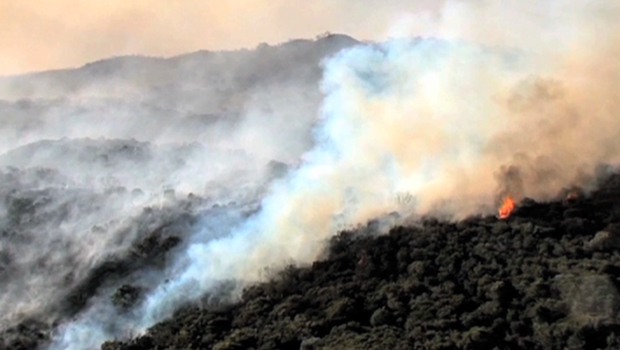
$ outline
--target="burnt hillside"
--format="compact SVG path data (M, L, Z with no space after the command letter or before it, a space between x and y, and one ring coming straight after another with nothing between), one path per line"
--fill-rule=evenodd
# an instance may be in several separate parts
M397 227L385 236L361 235L355 232L344 232L333 239L329 247L329 257L306 268L291 267L269 282L246 289L241 301L233 305L213 302L207 307L187 307L168 320L152 327L146 335L129 341L107 342L101 346L105 350L180 349L521 349L617 349L620 345L620 289L620 231L617 225L620 215L620 177L616 175L603 182L599 190L586 197L575 197L548 203L525 200L507 221L492 217L476 217L455 224L428 219L414 227Z

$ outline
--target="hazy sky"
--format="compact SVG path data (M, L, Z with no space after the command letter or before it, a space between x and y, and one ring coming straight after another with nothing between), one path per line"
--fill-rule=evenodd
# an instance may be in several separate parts
M90 61L115 55L136 54L167 56L204 49L230 49L255 46L262 42L277 43L294 38L310 38L327 31L347 34L363 39L379 39L387 37L395 24L414 14L420 18L432 18L443 1L429 0L393 0L371 1L347 0L112 0L103 1L83 0L0 0L0 75L47 69L78 66Z

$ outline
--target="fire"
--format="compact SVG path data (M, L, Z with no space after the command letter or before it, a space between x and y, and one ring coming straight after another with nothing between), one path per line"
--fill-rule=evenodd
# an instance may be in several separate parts
M504 201L501 207L499 208L498 213L500 219L504 219L508 218L514 209L515 207L515 203L511 196L507 196Z

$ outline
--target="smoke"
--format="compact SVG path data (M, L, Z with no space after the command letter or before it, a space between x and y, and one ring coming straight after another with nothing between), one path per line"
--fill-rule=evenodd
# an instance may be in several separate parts
M50 324L64 322L84 308L102 318L104 313L113 319L119 317L109 298L120 285L133 281L148 289L161 283L182 268L182 260L175 267L168 263L183 246L200 241L201 236L187 237L195 221L213 226L208 237L219 237L232 220L253 210L272 178L286 171L285 163L294 164L312 145L311 128L316 120L320 94L316 88L320 74L318 63L321 58L356 41L344 35L315 41L299 41L259 50L218 53L201 52L168 59L133 57L103 60L75 70L44 73L4 80L11 93L0 104L0 111L5 119L0 132L0 275L4 282L0 286L0 333L24 321L35 319ZM142 245L169 239L171 235L183 242L156 268L144 262ZM212 210L216 204L231 212L225 215ZM169 234L172 224L185 227Z
M286 168L282 162L295 163L311 146L311 126L315 123L320 93L316 90L318 63L321 57L344 44L324 39L320 44L309 41L265 48L261 52L201 53L163 62L174 74L166 79L131 84L124 75L137 66L124 60L101 61L83 69L24 77L25 81L41 91L54 93L52 86L70 85L75 91L64 91L65 97L48 99L34 98L27 92L16 91L17 99L0 101L0 108L7 121L0 129L0 168L0 289L0 333L24 321L35 319L50 324L66 322L75 316L99 326L124 321L135 325L135 318L120 315L109 297L123 283L136 283L148 291L183 269L183 259L173 266L167 262L188 245L221 236L233 223L244 220L264 194L268 182ZM183 241L160 262L147 264L140 246L170 237ZM292 49L306 50L310 47L322 48L297 61L287 58ZM209 228L191 238L186 233L194 230L195 223ZM88 338L97 342L119 329L100 329L101 338ZM162 66L149 66L147 58L142 73L147 76ZM265 61L260 69L247 67L258 58ZM41 76L59 84L38 84ZM116 93L114 87L134 91L125 95ZM194 76L206 75L214 80L201 81ZM183 81L188 75L198 81ZM177 78L183 82L169 86ZM175 225L184 229L169 229ZM171 97L180 96L183 102Z
M450 2L444 8L440 22L430 24L449 40L421 39L401 39L347 48L324 62L322 88L324 96L320 118L314 129L314 146L302 156L298 166L281 179L270 183L258 206L234 207L225 217L214 216L198 228L165 276L169 280L153 289L132 315L120 318L102 301L87 310L74 322L63 325L54 339L53 349L78 349L94 347L107 338L122 335L116 330L128 328L141 331L168 316L182 303L196 300L225 281L236 280L242 285L260 280L265 267L281 266L289 262L309 263L320 257L326 240L343 227L354 226L401 209L395 200L400 193L412 193L414 204L404 215L445 214L456 220L473 214L488 214L496 210L497 195L515 190L517 199L526 196L541 200L552 198L566 185L589 185L589 175L599 163L618 163L620 127L618 41L618 5L604 1L571 1L550 3L485 1L480 3ZM265 152L273 155L280 139L284 148L295 142L289 135L273 135L273 139L263 138L259 141L272 142ZM254 122L244 126L240 140L252 134Z
M60 141L42 141L7 153L0 157L2 184L0 188L0 274L2 278L0 304L0 330L26 319L35 317L41 321L51 322L64 316L73 305L64 306L66 300L97 274L97 267L132 255L128 251L135 248L136 242L163 225L180 220L178 216L197 211L184 209L185 200L191 192L209 199L209 204L239 200L248 201L260 193L262 184L269 175L261 159L251 158L241 152L228 152L197 145L183 146L160 145L116 140L64 140ZM152 216L145 208L155 211ZM85 297L92 291L84 291Z

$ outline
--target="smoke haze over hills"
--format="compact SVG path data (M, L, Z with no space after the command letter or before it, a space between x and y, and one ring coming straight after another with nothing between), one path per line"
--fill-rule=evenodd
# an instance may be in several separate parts
M596 168L602 164L618 165L620 126L618 42L620 6L605 1L537 2L453 2L432 9L433 16L402 16L385 31L404 38L365 43L344 35L328 35L315 40L295 40L278 45L226 52L200 52L168 58L122 57L90 63L80 68L0 78L0 110L4 116L0 163L5 169L3 240L1 272L14 279L0 305L8 326L33 317L61 323L52 336L52 349L86 349L128 331L141 332L189 302L195 302L219 288L228 288L229 296L238 295L239 289L264 277L265 269L281 267L289 263L309 264L322 256L326 241L343 228L357 227L378 218L377 234L401 222L429 215L455 220L493 213L503 196L549 201L570 186L579 186L586 192L596 186ZM120 312L108 296L132 279L145 293L128 314ZM260 0L247 7L212 8L227 25L229 17L264 13ZM152 235L157 254L131 260ZM409 37L415 30L434 32L438 37ZM406 203L397 200L402 193L411 195ZM21 293L25 285L34 286L32 293ZM161 265L151 266L151 259L161 259ZM342 8L330 12L338 19Z

